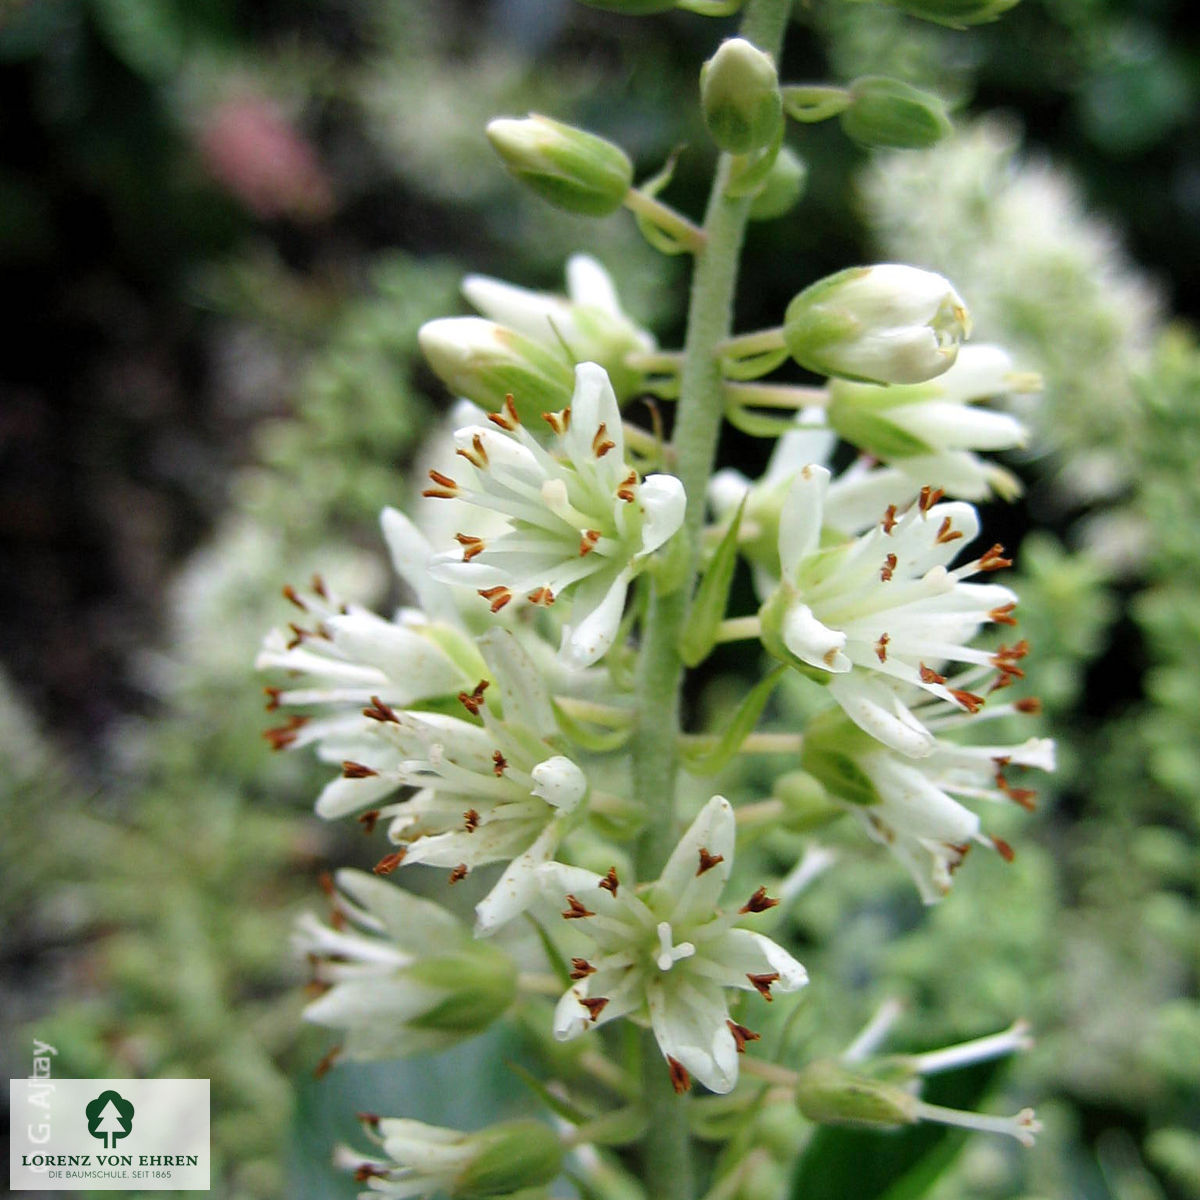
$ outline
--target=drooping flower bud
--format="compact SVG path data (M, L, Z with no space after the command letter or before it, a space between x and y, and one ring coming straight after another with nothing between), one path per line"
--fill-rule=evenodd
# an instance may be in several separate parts
M511 172L549 202L566 210L590 216L607 216L620 207L632 183L633 167L625 152L614 144L594 135L541 115L534 114L524 119L498 118L487 125L488 138Z
M996 20L1000 15L1017 4L1020 0L885 0L895 8L922 19L956 28L963 28Z
M725 41L702 68L700 85L703 114L710 133L720 149L736 154L746 154L769 145L776 138L782 119L782 102L775 65L771 57L745 39L734 38Z
M423 325L418 334L419 345L432 369L453 393L467 398L486 410L497 412L504 407L507 396L512 396L522 419L535 424L543 411L556 411L569 405L574 386L574 372L559 354L516 331L479 317L439 318Z
M897 149L928 148L950 133L952 127L943 103L937 96L917 89L899 80L878 76L868 76L854 81L848 88L853 102L839 115L843 131L854 141L866 147Z
M970 334L970 320L964 302L946 279L932 272L905 265L883 264L843 270L808 287L793 299L786 311L783 336L789 352L801 365L821 374L883 384L922 382L941 374L954 364L960 343Z

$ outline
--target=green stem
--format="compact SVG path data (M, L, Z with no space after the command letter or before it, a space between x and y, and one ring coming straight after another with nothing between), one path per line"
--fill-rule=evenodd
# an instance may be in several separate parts
M638 720L631 746L635 794L646 807L646 824L635 851L639 880L657 877L678 837L675 790L683 665L677 648L697 574L708 482L713 466L723 414L723 383L717 348L729 336L740 252L751 199L726 197L731 160L721 155L703 224L704 244L696 252L673 444L675 469L688 495L685 531L690 550L690 568L684 584L664 594L654 587L643 626L636 683ZM695 1191L687 1102L675 1094L652 1032L643 1035L643 1091L650 1131L642 1146L643 1186L657 1200L690 1200ZM778 59L793 0L750 0L742 20L741 35Z
M828 388L799 385L727 382L725 386L726 397L740 405L764 408L775 408L793 410L814 406L826 407L831 399Z

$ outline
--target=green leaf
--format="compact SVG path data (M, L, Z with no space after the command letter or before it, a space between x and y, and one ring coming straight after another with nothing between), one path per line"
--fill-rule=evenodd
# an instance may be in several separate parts
M680 654L687 668L694 667L706 658L716 643L719 626L724 617L738 554L738 538L745 502L743 498L712 559L705 570L680 638Z
M710 776L719 773L736 755L742 743L753 729L762 713L771 694L786 670L786 664L774 669L747 694L722 735L712 744L700 748L684 749L682 756L685 769L695 775Z
M969 1136L966 1132L935 1124L924 1123L894 1131L877 1131L824 1125L818 1129L795 1164L790 1200L920 1200L955 1159ZM962 1109L978 1110L1005 1065L1002 1059L929 1079L923 1097L929 1102Z

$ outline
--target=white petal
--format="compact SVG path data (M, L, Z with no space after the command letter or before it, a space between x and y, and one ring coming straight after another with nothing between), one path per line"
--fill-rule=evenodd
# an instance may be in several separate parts
M366 808L395 791L400 785L394 777L383 775L376 775L357 779L340 777L333 779L325 785L316 802L315 812L324 819L334 819Z
M406 706L416 701L456 692L463 684L462 676L437 645L419 633L368 614L351 614L332 617L325 622L335 647L352 660L368 663L382 670L388 677L393 692L398 694L395 703Z
M572 303L596 308L618 317L623 317L616 291L610 275L596 259L588 255L580 253L571 256L566 263L567 293Z
M670 538L682 525L686 510L687 498L682 481L673 475L655 474L645 478L637 491L637 499L646 514L642 531L642 546L639 557L654 551Z
M1027 431L1023 424L1008 414L946 401L927 401L893 410L889 415L896 424L933 447L993 451L1023 446L1027 441Z
M809 464L799 471L789 490L780 515L779 538L778 544L782 570L784 579L793 580L798 566L803 558L818 548L823 516L824 498L830 482L830 473L825 467Z
M720 520L733 513L751 490L751 480L736 468L724 468L714 473L709 482L707 493L709 503L716 517Z
M826 428L805 428L798 423L797 427L779 438L760 483L768 485L789 479L808 464L827 464L837 443L837 435Z
M501 693L505 716L542 739L558 731L546 686L541 675L511 630L493 629L478 640L479 647Z
M954 365L938 378L934 386L941 394L954 401L967 402L1000 396L1009 390L1008 379L1013 370L1013 361L1009 353L996 345L974 344L961 347Z
M576 592L572 602L571 624L564 627L559 657L567 664L575 668L587 667L599 661L613 645L623 613L626 593L633 573L627 569L618 574L597 602L593 602L594 593L604 582L604 576L595 576Z
M705 968L705 974L719 984L745 989L753 988L748 975L778 974L779 978L772 986L783 992L793 992L808 983L807 971L794 957L767 936L745 929L732 929L719 938L702 944L695 969Z
M568 814L576 809L587 791L587 778L578 766L565 756L556 755L532 767L531 774L537 786L533 787L532 794L543 799L561 813Z
M457 940L465 937L466 931L459 919L435 902L418 896L388 881L362 871L347 868L336 871L335 881L339 889L381 921L387 936L402 949L418 954L443 953Z
M906 756L916 758L928 756L935 748L937 742L886 684L859 671L854 671L847 674L833 677L828 685L830 693L854 723L880 742Z
M732 807L724 797L716 795L705 804L673 850L654 889L659 901L655 906L658 911L669 915L668 920L683 931L696 921L707 919L716 907L732 868L736 834L736 823ZM708 856L720 856L723 860L702 873L699 869L702 849Z
M558 345L560 336L569 341L575 331L570 306L560 297L519 287L486 276L472 275L463 279L462 290L469 303L486 317L546 345Z
M450 592L431 577L427 568L433 552L427 540L408 517L391 507L384 509L381 515L381 526L395 572L415 595L421 608L428 614L436 614L443 620L455 621L457 616L456 608Z
M537 870L551 859L557 847L562 830L551 822L531 845L510 863L488 895L475 906L475 930L476 936L488 936L528 908L536 898L539 888Z
M623 464L625 459L623 432L620 411L609 377L603 367L593 362L584 362L575 367L575 385L571 403L571 421L563 441L568 454L575 463L592 463L596 461L592 443L601 424L605 425L605 437L615 444L602 461L612 460L615 464Z
M797 601L788 608L781 633L784 643L789 650L808 665L839 674L850 671L852 663L843 652L847 638L844 632L831 630L816 618L808 606Z
M728 1093L736 1085L738 1072L736 1044L727 1026L728 1010L721 988L699 979L689 979L681 986L680 981L668 979L654 982L646 991L653 1032L662 1054L678 1060L703 1086L718 1094Z

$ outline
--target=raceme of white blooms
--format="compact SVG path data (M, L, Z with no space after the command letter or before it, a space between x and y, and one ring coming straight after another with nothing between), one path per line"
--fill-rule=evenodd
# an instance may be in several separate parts
M457 453L464 461L453 477L441 471L430 471L433 486L424 493L507 515L510 527L499 538L487 539L470 532L470 514L464 510L464 527L456 536L460 549L437 557L429 569L439 581L472 585L496 613L516 598L547 608L568 595L572 611L562 633L560 656L574 668L595 664L613 644L623 612L628 585L653 553L682 526L686 500L681 482L674 475L656 474L642 479L626 460L620 411L605 370L592 362L578 365L570 407L544 415L553 439L549 450L523 425L512 403L490 416L491 426L471 425L456 432Z
M714 795L685 832L656 882L634 890L621 885L614 868L604 877L554 862L540 869L543 891L562 907L561 915L595 947L588 957L572 958L574 984L559 1001L554 1018L554 1035L564 1041L622 1016L648 1019L677 1091L687 1090L692 1075L713 1092L727 1093L738 1079L738 1053L759 1036L730 1017L728 990L754 992L770 1002L773 986L783 993L797 990L807 982L807 972L789 953L765 935L737 927L737 923L778 904L760 888L733 914L717 906L733 865L736 829L733 809L725 798Z
M954 874L973 843L981 843L1010 860L1013 852L1006 842L982 833L979 815L961 803L965 800L1008 801L1032 810L1036 792L1009 781L1012 768L1055 769L1055 746L1051 739L1031 738L1018 745L958 745L945 736L936 736L933 750L922 759L902 756L854 727L834 708L807 725L801 765L824 784L829 794L860 819L871 837L885 846L910 873L925 904L936 903L949 892ZM961 723L965 714L955 706L910 687L900 697L924 728L942 733ZM1038 711L1037 701L1025 700L993 706L970 722L975 727L982 718Z
M320 996L304 1009L305 1020L345 1033L335 1057L364 1060L438 1052L482 1031L507 1009L516 992L516 969L510 957L475 939L457 918L439 905L362 871L340 870L328 886L332 910L328 925L309 912L297 919L292 946L309 961Z

